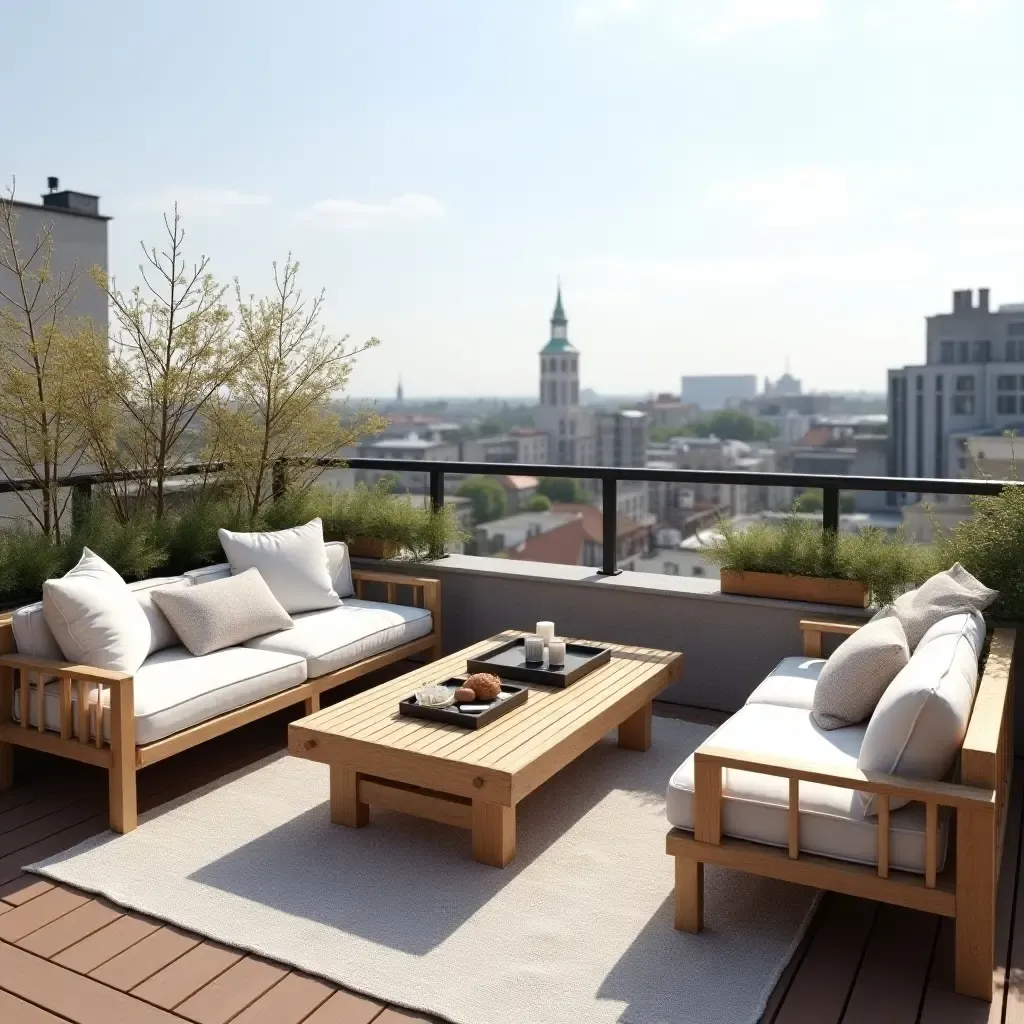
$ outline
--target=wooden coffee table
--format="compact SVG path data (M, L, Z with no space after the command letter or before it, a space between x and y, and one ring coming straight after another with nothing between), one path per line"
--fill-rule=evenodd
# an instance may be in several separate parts
M652 701L665 688L681 678L684 657L680 653L610 644L612 660L564 690L532 685L527 703L477 731L399 716L398 701L421 687L466 672L466 659L521 634L508 631L296 721L289 726L289 753L330 765L330 820L356 829L368 823L370 806L388 808L471 830L473 858L494 866L506 866L516 854L515 810L517 803L616 727L619 747L642 752L650 748Z

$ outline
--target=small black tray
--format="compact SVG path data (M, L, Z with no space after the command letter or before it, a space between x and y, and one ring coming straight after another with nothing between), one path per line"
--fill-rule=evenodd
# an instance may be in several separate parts
M472 729L477 729L501 717L514 708L526 703L530 691L525 687L502 682L502 691L513 695L504 700L496 699L482 712L461 713L457 704L444 708L427 707L419 705L414 694L399 702L399 714ZM445 680L438 684L449 687L454 690L464 685L465 677Z
M557 668L550 667L546 648L543 662L527 662L525 656L525 638L521 637L497 647L479 657L467 660L467 671L471 673L480 672L490 672L504 678L564 688L570 685L601 665L610 661L611 653L610 649L588 644L571 642L566 643L565 665Z

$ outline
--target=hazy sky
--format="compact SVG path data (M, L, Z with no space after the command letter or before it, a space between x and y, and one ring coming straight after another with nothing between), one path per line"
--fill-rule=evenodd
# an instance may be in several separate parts
M0 175L17 174L20 197L32 200L52 173L67 187L98 193L111 222L111 268L126 285L133 277L139 239L160 240L160 211L179 199L195 251L206 251L225 281L239 275L246 291L266 287L271 261L294 250L309 290L327 287L330 324L340 331L384 340L357 368L352 390L359 395L391 393L400 371L408 394L533 394L558 274L562 277L571 338L581 351L583 386L614 393L675 390L683 372L781 372L786 360L809 387L883 390L885 367L921 359L926 314L947 309L953 288L991 286L995 303L1024 300L1024 4L1017 0L292 0L133 2L52 0L5 9L4 123Z

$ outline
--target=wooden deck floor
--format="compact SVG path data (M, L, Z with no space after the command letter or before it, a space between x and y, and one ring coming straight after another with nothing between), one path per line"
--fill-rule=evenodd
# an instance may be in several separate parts
M174 1024L183 1020L199 1024L407 1024L430 1019L369 1000L271 962L220 945L59 885L23 874L20 866L71 846L105 829L105 777L98 770L18 751L16 788L0 795L0 1020L7 1024ZM999 894L997 997L991 1006L952 993L952 933L949 923L932 916L845 897L826 896L802 945L773 994L762 1024L1024 1024L1024 926L1024 893L1020 892L1022 771L1017 770ZM139 775L140 807L145 810L283 748L287 715L283 713L147 769ZM713 722L716 716L685 712L682 717Z

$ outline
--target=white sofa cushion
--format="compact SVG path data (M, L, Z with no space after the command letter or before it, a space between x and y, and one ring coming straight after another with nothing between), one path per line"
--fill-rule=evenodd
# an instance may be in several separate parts
M978 659L985 633L985 624L977 612L950 616L935 623L925 634L907 665L885 691L869 721L857 766L863 770L936 781L942 779L953 766L965 738L978 681ZM865 813L876 813L874 797L865 793L862 798ZM907 801L893 797L890 801L891 808L903 806Z
M154 593L166 590L181 590L190 586L190 581L182 577L159 577L144 580L128 585L139 603L150 624L151 638L147 656L165 648L179 645L181 642L170 623L153 599Z
M294 616L294 627L290 630L259 637L246 642L246 646L260 650L279 651L306 658L309 679L321 676L426 635L432 629L432 616L426 609L353 599L349 599L339 608L302 613Z
M333 541L325 543L329 571L333 588L340 598L346 598L355 594L352 575L351 560L348 548L344 542Z
M820 675L814 698L813 713L816 724L825 729L834 729L861 723L869 718L885 690L896 676L909 663L910 655L905 631L898 617L889 617L867 623L843 641L827 661Z
M148 658L134 676L135 742L140 745L153 742L302 683L306 677L304 659L276 652L258 651L240 647L223 649L201 657L192 656L183 646L163 649ZM60 719L59 683L50 683L45 687L44 717L46 729L59 733ZM103 735L108 741L110 732L109 690L104 690ZM30 703L30 725L38 726L37 703L34 696ZM77 687L72 687L73 721L77 721ZM14 703L15 721L19 720L20 703L16 695Z
M44 617L66 661L114 671L134 673L148 656L152 637L149 621L138 600L118 573L90 549L85 548L79 561L64 577L44 581L42 602Z
M818 678L826 662L822 658L788 657L782 660L748 697L746 704L765 704L802 709L808 711L812 710Z
M202 656L224 648L236 646L253 637L274 631L291 629L293 621L274 596L257 569L253 568L234 576L200 587L188 587L178 590L159 588L153 591L153 600L164 613L185 646L193 655Z
M342 602L332 585L321 520L317 518L304 525L285 530L247 533L218 529L218 535L233 574L238 574L252 568L257 569L282 607L290 614L338 606Z
M193 586L217 581L221 579L230 578L232 574L230 564L226 562L186 571L185 575Z
M855 767L866 727L861 725L828 731L818 728L808 710L753 703L740 709L706 740L707 745L733 750L752 757L763 755L804 760L827 770L830 766L846 769ZM877 822L864 816L855 791L803 781L800 786L800 851L866 864L877 864ZM784 848L788 846L788 779L725 768L723 775L722 829L725 835ZM925 814L923 805L913 804L890 815L890 863L893 867L923 874L925 862ZM692 754L671 777L666 796L666 814L671 825L688 830L694 829L694 778ZM948 829L948 815L940 812L940 869L944 862Z
M903 623L910 651L914 652L930 628L942 619L952 615L984 611L998 596L998 592L986 587L957 562L950 569L932 576L919 587L900 596L894 602L877 613L873 621L893 615Z

